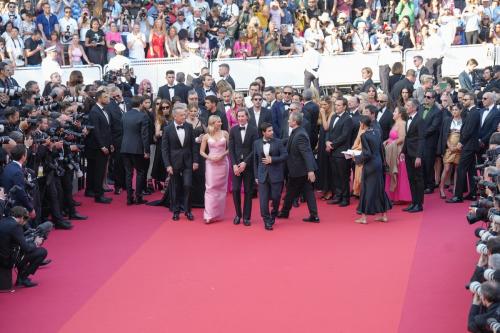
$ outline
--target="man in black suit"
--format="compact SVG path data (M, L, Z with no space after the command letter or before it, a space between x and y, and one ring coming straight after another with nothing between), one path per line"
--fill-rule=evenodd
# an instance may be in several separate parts
M258 138L258 133L257 128L249 123L249 115L247 111L240 109L237 114L238 126L234 126L229 133L229 153L233 170L232 175L232 192L236 215L233 221L234 224L239 224L242 217L245 226L250 226L251 222L250 223L252 204L252 198L255 178L253 167L253 144ZM244 205L242 214L241 201L241 185L243 181L244 187Z
M233 103L232 98L233 92L229 88L223 90L219 92L222 98L217 104L217 111L221 114L225 115L233 106Z
M312 99L313 97L313 93L311 89L304 89L303 94L304 104L302 110L304 116L308 121L310 125L309 139L311 144L311 149L315 149L318 141L319 127L318 123L319 111L319 105L315 103Z
M177 83L174 88L175 97L176 96L178 96L181 100L182 103L188 103L188 93L191 88L185 84L185 73L179 71L176 75L176 79Z
M164 127L162 139L162 157L169 177L170 175L170 186L172 186L170 206L173 211L173 220L178 221L181 208L181 198L184 197L183 206L186 217L191 221L195 219L191 211L191 203L190 196L192 184L192 175L198 168L199 153L196 148L195 139L193 128L189 123L185 122L187 111L187 107L184 103L179 103L173 107L173 116L174 120Z
M122 96L122 92L118 87L114 87L109 90L110 98L110 103L105 108L110 116L110 123L112 139L114 150L111 154L113 169L112 178L114 182L114 194L120 194L122 189L125 189L125 170L122 155L120 154L120 150L123 134L122 117L127 111L127 107Z
M382 129L376 118L378 110L376 106L370 104L366 105L365 105L362 111L362 115L368 116L369 117L371 121L371 125L370 126L373 130L379 137L381 139L383 134Z
M413 94L414 88L414 84L416 79L416 75L415 70L411 69L407 70L405 78L401 80L400 80L394 85L390 95L391 99L394 105L397 101L398 101L400 96L403 89L407 89L411 97Z
M157 97L171 101L175 95L175 73L173 70L169 70L166 72L166 76L167 84L160 87L158 91Z
M253 107L249 108L249 118L250 116L249 122L253 127L258 128L264 123L272 123L272 115L269 109L262 107L263 100L263 96L259 93L255 93L252 97ZM258 133L259 137L261 137L263 133Z
M304 222L320 223L316 201L312 184L315 182L315 175L316 165L307 133L304 128L300 126L303 119L303 114L299 112L292 112L289 117L289 125L292 129L287 145L288 156L287 161L288 175L287 190L282 209L276 218L288 218L292 205L293 200L303 193L305 196L309 212L309 217L303 219Z
M111 118L105 108L110 103L110 98L108 92L104 90L100 90L96 94L97 103L91 109L89 115L89 123L93 128L87 137L86 146L87 159L88 163L87 172L88 189L94 194L95 202L100 203L109 203L113 200L104 196L103 184L106 168L110 153L114 150L112 143L111 126L110 128Z
M475 155L479 145L479 132L481 124L481 113L474 105L475 97L473 93L466 93L463 98L464 106L469 106L468 116L464 118L460 133L460 138L457 147L461 152L457 170L456 184L453 198L446 200L447 203L456 203L463 202L463 195L467 190L467 178L468 176L469 193L468 198L471 199L476 196L476 186L474 178L476 159Z
M352 96L348 97L348 107L349 115L351 116L353 124L353 134L351 137L351 146L352 146L359 130L360 124L359 122L361 114L359 97L355 95L356 96ZM353 166L354 168L354 163Z
M279 209L279 204L284 178L284 162L286 161L288 154L281 140L273 138L273 126L269 123L263 123L261 126L262 138L254 142L253 152L254 172L258 185L259 199L261 216L262 216L266 230L273 230L273 225ZM273 201L271 214L269 211L269 200Z
M335 197L327 203L329 204L338 204L342 207L348 206L350 201L350 188L349 184L350 176L350 161L346 159L342 152L351 148L351 137L353 134L353 123L352 119L347 111L347 99L343 98L339 98L334 102L336 115L331 120L329 129L326 135L326 149L330 156L330 161L332 168L334 183Z
M122 154L125 167L126 175L127 205L131 205L135 202L137 204L142 204L146 202L142 196L144 188L146 184L146 176L150 152L150 127L148 115L138 109L144 101L144 97L135 95L132 99L132 109L123 115L123 136L120 153ZM136 172L136 194L134 199L132 184L132 180L134 168Z
M415 99L411 99L405 104L408 114L408 119L406 125L406 135L402 151L405 160L408 177L410 181L410 187L412 198L412 203L406 208L403 210L412 213L423 211L424 191L423 160L425 147L425 125L423 120L421 114L417 113L418 103Z
M274 87L266 87L264 90L263 96L267 103L269 109L271 113L272 119L273 135L278 138L281 136L281 130L282 126L287 126L287 121L283 124L283 116L285 112L285 108L283 103L276 100L276 91Z
M288 142L289 137L293 129L289 126L288 119L290 114L294 112L297 112L302 113L302 104L297 102L292 102L289 106L288 111L284 111L284 116L287 115L284 119L283 125L281 129L281 138L284 145L286 146ZM305 129L306 133L310 133L311 129L310 125L308 121L305 117L303 117L302 122L300 126L301 127Z
M230 73L230 68L228 64L224 63L219 65L218 72L219 76L231 86L234 91L235 89L235 84L234 79L230 76L229 71Z
M429 194L434 192L435 182L435 174L434 167L436 156L436 152L439 140L439 137L442 124L442 118L443 112L438 109L435 99L436 95L435 91L430 89L424 92L424 103L421 107L419 112L424 120L425 142L425 147L423 159L424 183L424 194Z
M368 92L368 89L373 86L375 85L372 79L373 73L372 69L369 67L364 67L361 72L362 76L363 83L359 86L359 91L362 92Z
M385 94L379 94L378 97L378 101L380 108L377 114L376 120L380 125L382 132L382 142L388 139L390 131L394 123L392 110L388 109L388 96Z
M485 92L482 97L483 109L480 113L481 117L481 124L479 132L479 156L481 156L485 153L488 148L491 135L496 132L498 124L500 121L500 112L496 105L496 97L495 93L491 92Z
M200 120L202 124L206 127L208 126L208 121L210 116L215 115L220 116L222 123L222 130L228 131L228 123L227 118L225 112L218 108L218 100L216 96L205 96L205 108L201 110Z
M478 78L476 76L475 69L478 65L478 62L473 58L472 58L467 61L466 65L466 69L460 73L458 77L461 88L467 89L468 91L473 92L474 92L477 86L477 82Z
M198 95L199 105L201 109L204 109L205 107L204 103L207 96L217 96L215 89L213 87L213 81L214 83L213 77L209 74L204 74L204 75L200 77L202 81L202 86L200 87L196 87L195 89Z

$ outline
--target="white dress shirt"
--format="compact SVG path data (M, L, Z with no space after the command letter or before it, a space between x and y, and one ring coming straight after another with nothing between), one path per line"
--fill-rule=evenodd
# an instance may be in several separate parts
M378 112L377 117L377 122L379 122L384 113L387 109L385 106L383 109Z
M244 138L245 138L246 131L248 124L247 124L243 126L240 125L240 129L242 127L246 128L244 130L240 130L241 139L242 143L244 142Z
M255 109L254 111L254 115L256 124L258 127L259 123L260 115L261 111L257 112L256 111Z
M342 113L337 115L335 119L333 124L332 129L335 128L336 125L340 118L341 117L342 117L345 112L345 111Z
M491 105L489 108L484 110L482 116L481 123L481 127L483 126L486 119L488 115L492 110L494 106L495 105Z
M175 121L174 124L176 131L178 137L180 141L182 147L184 146L185 136L185 132L184 128L178 128L178 126L185 126L185 124L177 124Z
M98 106L105 117L108 124L109 125L110 123L109 116L106 111L105 111L103 106L98 103L96 103L97 105Z
M270 152L270 141L264 140L263 141L263 151L265 156L268 157Z

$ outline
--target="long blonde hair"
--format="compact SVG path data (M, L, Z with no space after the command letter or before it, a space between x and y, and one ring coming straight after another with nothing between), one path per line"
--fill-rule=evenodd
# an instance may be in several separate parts
M211 115L208 120L208 124L207 131L210 136L212 136L214 135L216 130L214 125L217 121L221 121L221 118L217 115Z

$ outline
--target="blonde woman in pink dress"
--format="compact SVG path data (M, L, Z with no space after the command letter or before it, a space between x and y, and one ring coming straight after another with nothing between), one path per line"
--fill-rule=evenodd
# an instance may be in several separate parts
M228 132L221 130L222 125L222 121L220 117L216 115L209 116L207 132L203 138L200 149L200 155L206 159L205 188L205 199L204 220L207 224L224 218L227 190L227 185L229 166L227 157L228 153Z

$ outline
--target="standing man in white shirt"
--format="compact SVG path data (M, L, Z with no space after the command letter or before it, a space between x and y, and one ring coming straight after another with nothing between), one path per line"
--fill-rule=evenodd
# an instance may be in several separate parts
M144 50L146 47L146 39L145 34L141 32L139 23L135 23L133 27L132 33L127 36L127 44L129 51L129 59L137 59L141 60L145 58L145 54Z
M24 44L23 40L19 36L19 31L17 27L13 27L11 31L11 37L6 40L6 48L10 59L15 67L21 67L25 65L24 48Z
M65 51L71 43L73 34L78 33L78 25L76 20L72 16L72 9L69 7L64 7L64 15L59 21L59 25L61 33L61 42L65 47Z
M306 50L303 54L303 58L305 67L304 74L304 89L309 89L312 83L317 91L320 92L319 81L319 69L321 60L321 56L319 52L315 49L316 41L311 39L306 41Z
M438 26L434 25L429 25L429 37L425 41L423 47L424 52L426 56L427 60L425 65L429 71L429 74L433 76L436 82L440 82L442 77L442 63L445 52L447 47L444 41L438 33Z

